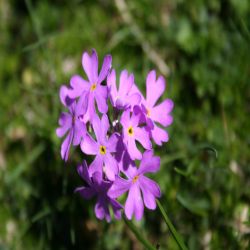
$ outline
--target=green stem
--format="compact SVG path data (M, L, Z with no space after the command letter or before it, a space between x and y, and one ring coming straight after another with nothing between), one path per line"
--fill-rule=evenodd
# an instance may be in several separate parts
M157 204L166 223L172 235L180 248L180 249L184 250L188 250L188 249L185 245L183 240L176 230L174 226L171 222L164 209L159 200L155 200L157 201Z
M153 246L143 237L141 232L139 232L135 225L129 220L127 220L123 215L123 219L126 224L135 235L138 240L143 244L146 249L151 250L155 250L157 249Z

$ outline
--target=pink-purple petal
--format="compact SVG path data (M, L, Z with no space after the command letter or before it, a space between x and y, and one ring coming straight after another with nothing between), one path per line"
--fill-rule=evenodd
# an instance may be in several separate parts
M108 206L104 200L103 201L102 197L98 197L97 204L96 202L95 209L95 213L97 218L101 220L105 218L108 222L109 222L111 218L110 217Z
M160 146L162 145L162 142L167 142L169 140L168 133L164 130L155 124L154 123L154 127L151 131L151 135L156 144Z
M97 55L95 50L92 50L92 52L91 56L86 52L83 53L82 60L82 65L85 72L91 84L96 83L97 83L98 77L98 60Z
M103 165L103 157L99 156L101 155L96 155L96 156L92 163L90 164L89 169L89 175L91 176L96 172L102 173Z
M128 93L132 86L134 82L134 78L133 74L131 74L129 75L127 70L123 70L120 75L119 93L121 95L126 95Z
M106 55L104 58L102 66L98 79L98 84L99 84L106 79L107 76L111 67L112 61L112 56L110 55Z
M117 176L113 184L109 190L108 192L108 196L110 196L112 198L117 198L121 196L123 194L128 191L131 185L131 181L127 180L124 179L119 176Z
M119 139L119 134L117 133L113 133L109 138L107 144L106 143L107 148L109 151L109 152L113 153L117 151L118 150L117 148L118 144L117 146Z
M95 140L88 134L87 133L84 139L81 143L81 148L82 152L83 152L88 155L96 155L98 153L98 149L99 149L97 144Z
M116 160L112 157L110 153L107 153L104 158L105 172L106 175L109 180L114 181L115 179L115 177L118 173L118 165Z
M139 181L140 187L142 187L142 186L148 190L148 192L150 192L154 197L159 198L161 195L161 193L159 185L154 181L145 176L141 175L138 181Z
M149 151L145 151L142 157L142 159L138 170L138 174L143 174L149 172L153 173L158 171L160 167L160 157L156 156L153 155L153 151L151 150L147 150Z
M72 122L72 118L70 114L68 113L63 112L63 114L62 112L59 119L59 123L60 127L56 129L56 133L58 137L60 137L64 136L69 129L70 129Z
M64 140L61 146L61 156L63 160L67 161L68 159L70 148L71 143L73 139L73 131L72 128Z
M81 95L84 91L88 91L88 90L90 86L89 82L88 82L82 78L82 77L78 75L75 75L71 77L70 82L71 88L68 89L68 96L71 98L75 98Z
M169 114L172 110L173 108L173 104L172 100L168 99L153 108L152 107L151 113L151 117L154 121L158 122L162 125L164 126L168 126L172 123L173 119L171 115Z
M138 149L135 142L134 138L130 138L129 136L128 141L128 145L127 149L130 156L132 160L136 160L134 159L140 160L142 158L142 154L141 153Z
M124 111L120 119L120 123L122 124L124 128L127 128L129 126L130 116L130 109L129 111L128 109Z
M96 89L95 94L95 101L96 99L98 109L102 114L107 113L108 109L107 100L106 102L107 98L107 87L105 86L100 86Z
M156 79L156 73L153 69L153 71L150 71L147 77L146 82L146 98L147 102L150 107L153 107L157 101L163 93L165 89L165 81L163 77L161 76L160 75L158 79Z
M143 128L137 127L135 128L134 129L135 139L140 142L141 145L146 149L151 149L152 147L151 141L150 140L148 131L147 131Z

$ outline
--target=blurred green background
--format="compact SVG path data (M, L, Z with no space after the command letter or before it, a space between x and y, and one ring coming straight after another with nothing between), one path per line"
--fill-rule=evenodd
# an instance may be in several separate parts
M0 249L144 249L123 221L113 221L109 224L96 219L93 210L94 201L85 201L73 193L74 188L82 184L75 170L77 164L83 160L79 149L71 152L72 158L65 164L60 157L60 141L55 134L59 114L62 109L58 96L60 84L68 84L71 75L76 73L84 75L81 65L82 52L96 47L100 60L107 52L113 55L113 66L119 71L125 68L134 73L136 81L141 89L145 91L145 79L148 71L154 68L167 78L167 90L163 97L171 97L175 101L174 122L169 129L170 141L161 148L156 148L156 153L162 158L161 171L152 177L160 184L163 194L161 200L169 216L190 249L249 249L250 229L250 85L250 2L246 0L191 0L164 0L110 1L50 0L34 1L0 0L0 227ZM178 249L158 210L152 212L147 210L143 220L136 224L142 234L154 245L159 244L161 249Z

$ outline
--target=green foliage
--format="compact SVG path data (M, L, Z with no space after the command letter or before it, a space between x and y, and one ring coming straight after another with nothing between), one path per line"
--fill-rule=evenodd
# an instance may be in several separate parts
M130 23L124 21L116 5L117 1L58 1L14 1L0 0L0 82L1 87L0 106L0 249L117 249L142 249L140 243L122 221L116 221L109 224L96 220L93 211L93 202L84 201L72 191L82 182L74 170L82 158L79 150L71 150L71 160L65 164L60 158L60 140L54 135L61 107L58 96L58 90L61 84L68 83L71 75L76 73L83 74L81 67L81 55L84 50L97 49L99 58L110 52L113 56L113 63L119 72L124 68L134 72L137 84L144 91L146 72L155 67L161 73L145 49L141 37L157 52L172 72L167 78L168 87L165 96L173 99L175 104L173 125L169 129L170 141L155 152L161 156L161 170L153 177L163 189L161 202L168 212L169 217L183 238L189 249L249 249L250 222L250 125L249 121L250 105L250 58L250 5L248 0L207 0L185 1L181 0L155 1L146 0L126 1L134 22L142 34L135 34ZM145 211L145 218L135 225L155 247L158 243L161 249L179 249L160 215L160 211Z

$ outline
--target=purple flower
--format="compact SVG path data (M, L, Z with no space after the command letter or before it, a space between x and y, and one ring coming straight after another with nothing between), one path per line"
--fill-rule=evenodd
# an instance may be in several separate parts
M138 149L136 145L136 140L139 141L142 146L146 149L151 149L152 147L149 137L148 132L143 128L139 127L140 114L135 114L135 110L134 108L131 118L130 115L130 110L128 110L124 111L121 117L120 121L123 127L123 139L125 144L127 148L127 150L132 160L139 159L141 159L142 155L140 151Z
M172 110L174 105L173 100L167 99L160 103L161 104L156 105L156 103L165 90L165 79L161 76L156 80L156 71L150 71L147 76L146 83L146 101L143 97L142 102L142 109L145 115L146 122L151 134L151 136L154 140L157 145L162 145L162 142L167 142L169 138L167 132L155 124L155 121L165 127L169 126L173 121L173 119L170 113Z
M116 161L111 154L115 152L118 138L116 133L112 134L108 139L107 136L107 132L110 126L107 115L103 114L101 121L98 116L95 116L92 123L95 135L96 135L96 141L87 133L84 139L81 144L81 149L85 154L92 155L96 155L95 160L91 164L89 170L90 175L96 172L102 173L103 169L106 175L109 180L114 180L116 175L118 174L118 166ZM103 167L104 164L104 169Z
M67 90L66 86L62 86L60 90L60 98L65 107L67 107L70 113L62 112L59 119L59 123L60 127L56 129L56 133L58 137L63 137L68 131L68 133L61 146L61 157L66 161L67 161L69 153L71 142L74 146L79 145L82 138L86 133L86 128L85 124L82 120L85 112L86 112L86 100L82 94L82 96L78 101L72 100L67 97Z
M155 210L156 206L156 201L155 199L160 197L161 193L158 184L144 175L144 174L149 172L153 173L158 171L160 166L160 157L153 156L153 151L146 151L143 155L140 165L138 169L134 166L130 167L125 173L128 179L124 179L118 176L114 182L108 193L111 198L115 198L119 197L123 194L128 191L128 196L125 205L125 213L128 219L132 219L134 213L136 220L140 220L142 218L144 209L144 205L149 209ZM143 198L142 200L141 192L142 192Z
M97 196L97 202L95 206L95 213L97 218L100 219L106 219L109 223L111 219L109 210L109 206L110 204L112 208L116 219L120 219L121 217L121 212L122 206L115 199L111 198L106 194L108 190L112 184L111 182L105 181L102 179L102 175L98 172L96 172L90 177L87 166L87 164L84 160L83 165L78 166L77 171L81 178L86 182L88 186L84 186L76 188L75 192L79 192L81 196L85 199L90 199L94 196Z
M88 81L84 80L81 76L75 75L71 78L70 83L71 87L68 92L69 98L75 98L81 96L83 92L87 92L86 98L88 99L88 105L85 117L85 122L92 119L95 113L95 101L96 101L98 109L101 113L107 113L108 109L107 102L107 86L102 86L101 84L106 78L108 74L111 67L112 59L111 55L106 55L104 58L103 64L100 72L98 76L98 59L96 51L93 48L91 56L86 52L83 53L82 60L82 65L85 72L88 78Z
M116 79L116 73L114 69L113 69L111 73L108 77L107 79L107 83L109 90L110 99L113 106L114 107L118 109L125 109L129 107L133 108L136 105L140 103L141 98L139 94L137 93L131 93L131 88L133 87L134 83L134 78L133 74L128 74L127 70L123 70L120 75L120 78L119 89L117 92Z

